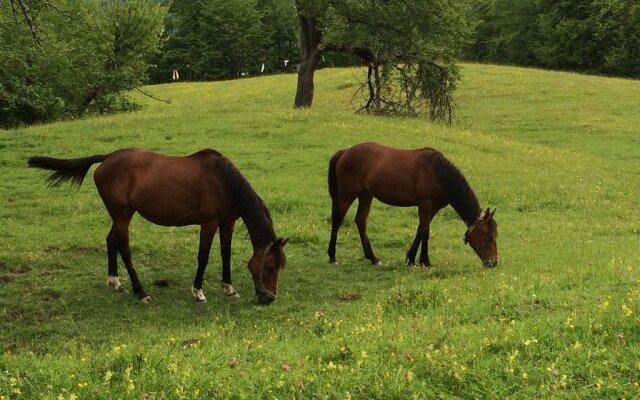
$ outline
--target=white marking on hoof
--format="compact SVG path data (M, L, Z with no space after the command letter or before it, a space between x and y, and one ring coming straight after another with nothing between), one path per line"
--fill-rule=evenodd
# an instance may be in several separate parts
M150 296L147 296L141 299L140 300L141 303L146 304L150 303L152 299L151 298Z
M119 278L118 276L111 276L111 274L108 278L107 282L108 286L113 287L116 292L121 292L128 293L127 289L120 283Z
M113 276L109 275L108 277L107 284L112 287L116 290L121 286L121 284L118 276Z
M384 264L380 261L378 261L373 265L377 266L381 266Z
M191 288L192 294L199 302L206 302L207 300L204 294L202 289L197 289L193 287Z
M232 285L233 284L230 284L222 283L222 286L225 293L228 297L233 297L238 298L240 297L238 293Z

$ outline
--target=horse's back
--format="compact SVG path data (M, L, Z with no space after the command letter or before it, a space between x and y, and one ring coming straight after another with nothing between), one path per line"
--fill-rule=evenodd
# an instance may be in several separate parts
M137 211L150 221L163 225L183 225L195 223L220 213L228 208L228 200L225 195L223 185L214 172L221 154L214 150L203 150L188 156L169 156L134 148L118 150L109 155L96 171L93 177L99 192L106 206L114 209L127 207Z
M433 174L429 166L431 159L440 153L436 150L428 147L419 149L399 149L371 142L366 142L354 146L344 151L336 164L336 171L339 190L349 197L357 196L364 192L368 192L380 200L391 205L408 206L415 205L422 197L432 195L428 193L434 184Z

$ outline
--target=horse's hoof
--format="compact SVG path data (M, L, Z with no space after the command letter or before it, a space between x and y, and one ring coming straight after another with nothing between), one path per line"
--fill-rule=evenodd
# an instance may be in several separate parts
M231 284L223 283L222 286L225 293L228 297L240 298L238 297L240 297L238 293L235 289Z
M206 302L207 300L202 290L203 289L197 289L193 287L190 289L192 290L192 294L196 299L199 302Z
M422 262L420 263L420 267L427 269L430 269L431 268L431 264L430 263L426 263Z
M113 276L111 274L108 278L107 282L108 286L113 287L116 292L121 293L128 293L128 290L120 283L119 278L118 276Z
M383 266L383 263L382 262L378 260L378 261L373 262L371 263L375 266Z
M144 304L146 304L150 303L152 299L151 298L151 297L147 295L148 296L144 296L146 297L140 299L140 302Z
M411 267L415 267L415 261L409 260L411 259L406 259L405 264L407 265L405 266Z

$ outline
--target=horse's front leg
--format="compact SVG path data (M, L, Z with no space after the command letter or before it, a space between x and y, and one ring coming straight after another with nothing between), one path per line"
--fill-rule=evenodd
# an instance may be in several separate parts
M202 289L202 284L205 270L208 263L212 242L218 227L217 222L212 222L201 225L199 247L198 255L197 259L198 263L197 269L192 289L193 296L199 301L203 302L207 300Z
M231 274L231 245L233 232L235 224L235 218L230 218L223 222L220 227L220 238L222 265L222 287L226 295L230 297L239 297L238 293L232 285Z
M429 258L428 244L430 233L430 223L433 217L432 207L430 203L426 203L419 205L418 210L419 218L420 222L418 232L415 240L417 241L419 235L421 240L421 246L420 257L419 261L421 266L430 267L431 265Z

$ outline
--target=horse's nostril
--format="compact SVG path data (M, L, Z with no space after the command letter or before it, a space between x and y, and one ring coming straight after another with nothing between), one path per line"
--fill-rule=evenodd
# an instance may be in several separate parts
M258 300L260 304L267 305L271 305L269 304L273 303L274 299L268 296L262 294L258 294L257 297Z
M494 260L487 260L484 262L484 266L487 267L496 267L498 263L498 261Z

